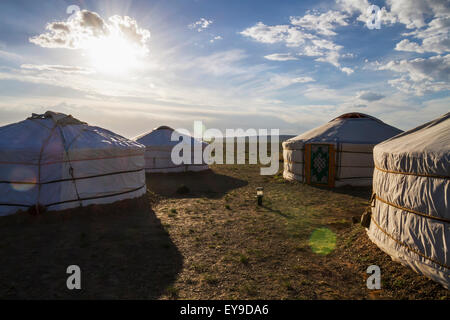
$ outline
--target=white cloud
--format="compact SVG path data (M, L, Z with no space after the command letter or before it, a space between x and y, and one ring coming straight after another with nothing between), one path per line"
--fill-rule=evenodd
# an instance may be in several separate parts
M450 90L450 85L448 82L444 82L425 80L421 82L416 82L407 77L403 76L396 79L389 80L388 83L399 90L406 93L410 94L414 94L418 96L421 96L425 94L430 93L448 90Z
M96 13L86 10L78 11L64 22L52 22L46 25L47 32L38 35L29 39L30 42L46 48L61 48L77 50L76 55L79 53L84 56L83 60L88 60L93 68L102 73L115 74L122 74L131 70L140 70L143 63L143 59L148 55L149 51L147 43L150 37L150 32L146 29L139 27L135 20L127 16L112 16L105 20Z
M396 44L395 50L413 52L421 54L429 52L441 54L449 53L450 49L450 2L446 0L386 0L387 7L382 7L382 25L388 25L399 22L412 31L403 34L403 36L412 38L404 38ZM391 61L385 64L369 64L365 68L373 66L377 70L389 70L401 74L401 77L388 81L391 85L404 92L420 95L430 92L448 90L450 69L449 64L449 55L439 56L409 60ZM353 14L360 14L358 20L363 21L367 19L367 9L370 4L368 0L337 0L343 11Z
M110 37L120 37L128 43L141 51L146 53L148 51L147 42L150 37L150 32L146 29L140 28L135 20L127 16L122 17L116 15L111 17L106 21L94 12L83 10L75 13L73 17L64 22L54 22L47 24L46 28L48 32L30 38L29 41L37 45L48 48L85 49L90 48L93 41Z
M421 102L420 103L416 97L400 92L386 99L372 103L370 107L371 112L379 113L384 115L382 119L388 123L404 130L408 130L424 123L432 120L448 112L448 107L450 103L450 97L448 97Z
M75 66L55 65L40 65L26 64L22 64L21 67L23 69L27 69L43 71L51 71L67 73L82 74L89 74L94 73L94 70L87 68Z
M293 60L297 60L299 59L289 53L274 53L276 54L272 54L264 56L265 59L276 61L286 61Z
M301 55L314 57L315 56L323 56L324 54L324 52L320 50L320 48L314 45L307 45L303 47L303 51L299 53L300 57Z
M438 55L427 58L418 58L410 60L391 61L385 65L380 67L379 70L390 70L401 73L407 73L410 78L414 81L430 80L445 81L450 81L450 54L443 56Z
M354 14L358 14L357 20L366 23L368 19L372 18L372 12L368 13L368 8L373 4L367 0L336 0L337 3L341 9L343 11L352 15ZM382 25L390 25L399 21L396 15L386 9L386 7L381 7L380 10L379 15Z
M395 50L400 51L407 51L419 53L432 52L441 54L450 51L450 41L449 37L450 29L450 2L446 0L386 0L387 7L382 7L380 13L382 26L388 26L399 22L409 29L414 29L414 31L404 34L404 36L410 36L422 40L421 42L410 41L409 39L403 39L397 43ZM367 9L370 5L369 0L337 0L342 10L351 14L357 13L359 21L366 22L369 17Z
M0 49L0 59L3 59L11 61L19 61L23 60L23 57L15 53L10 52L3 50Z
M287 25L282 25L268 26L261 22L258 22L257 24L244 30L240 33L245 36L252 38L257 41L263 43L271 44L283 42L289 47L297 47L304 43L308 39L312 39L317 38L313 35L302 31L299 28Z
M370 102L380 100L385 97L383 94L377 93L370 91L361 91L360 93L359 91L356 98Z
M328 36L337 35L333 30L338 26L345 26L349 24L345 20L349 16L339 11L329 11L321 14L307 14L301 17L290 17L291 24L304 28L308 30L312 30L320 34Z
M340 66L340 65L338 61L339 57L339 53L336 51L331 51L326 54L322 52L321 53L320 55L323 56L316 59L316 61L325 62L327 62L339 68Z
M338 0L335 2L337 2L343 11L353 14L354 13L364 13L370 5L368 1L369 0Z
M400 51L407 51L420 53L424 53L425 51L421 46L421 45L415 42L412 42L407 39L403 39L398 43L396 45L395 50Z
M342 66L341 71L347 74L348 75L352 74L354 71L354 70L348 67L343 67Z
M303 96L304 96L313 101L328 101L332 103L340 103L353 97L344 93L338 90L333 89L323 85L310 85L302 92Z
M320 49L329 50L327 51L335 52L340 51L343 47L344 46L338 45L337 45L333 42L329 40L323 39L315 39L311 41L315 48Z
M201 86L207 86L204 76L205 74L216 77L221 77L223 81L227 81L231 78L238 76L239 81L248 81L251 79L258 79L261 73L268 70L272 67L263 64L255 65L247 65L243 60L248 57L247 53L244 50L236 49L216 52L208 55L185 59L180 60L172 64L171 69L175 72L185 71L189 70L190 77L197 76L201 82Z
M433 17L441 17L450 15L450 3L446 0L416 0L412 1L408 0L387 0L387 3L390 8L390 12L397 17L399 22L403 24L410 29L420 28L426 26L426 18Z
M194 68L199 71L208 73L214 75L237 74L241 74L247 72L235 64L247 57L244 51L236 49L232 50L219 52L206 56L199 57L194 59L191 64L185 64L184 67L190 68Z
M418 39L422 39L421 44L405 39L396 44L395 50L402 51L408 51L420 53L428 52L432 52L441 54L450 51L450 40L449 36L450 32L450 15L445 17L435 18L423 29L418 29L412 32L404 34L406 36L412 36Z
M294 77L283 75L276 75L271 78L270 79L270 84L272 88L273 89L277 89L289 86L295 84L312 82L316 81L311 77L307 76L301 77Z
M201 32L208 28L213 22L213 20L208 20L204 18L201 18L201 19L190 24L187 26L191 29L195 29L199 32Z
M215 36L214 38L210 40L210 43L212 43L218 40L222 40L223 38L220 36Z
M380 11L381 21L382 25L390 25L396 23L402 23L409 29L415 29L424 27L427 25L426 20L430 18L448 17L450 14L450 4L448 0L387 0L386 3L387 7L382 7ZM359 21L366 22L369 17L367 10L372 3L367 0L337 0L339 7L345 12L352 14L359 14L358 19Z
M409 60L391 61L384 65L379 66L377 70L388 70L403 74L400 78L394 79L389 81L390 84L402 91L418 95L422 95L429 92L435 92L450 89L450 54L443 56L439 55L426 58L420 58Z
M344 47L336 44L328 38L336 34L332 29L338 26L343 26L348 24L345 20L346 15L335 11L330 11L320 14L307 14L301 17L290 17L291 25L279 25L269 26L259 22L255 25L246 29L241 32L242 35L253 39L259 42L268 44L283 43L288 47L293 47L298 48L298 56L305 56L318 57L316 61L329 63L338 68L344 73L349 74L354 71L350 68L341 66L339 60L341 56L340 52ZM266 56L265 59L282 61L295 59L286 55L275 54Z

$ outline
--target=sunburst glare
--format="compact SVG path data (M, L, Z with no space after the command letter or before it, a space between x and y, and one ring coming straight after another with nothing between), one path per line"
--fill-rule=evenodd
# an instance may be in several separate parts
M144 57L145 53L125 39L122 35L112 35L99 39L93 39L87 47L87 55L90 60L90 62L95 69L100 72L114 74L125 74L136 68L139 64L139 59Z

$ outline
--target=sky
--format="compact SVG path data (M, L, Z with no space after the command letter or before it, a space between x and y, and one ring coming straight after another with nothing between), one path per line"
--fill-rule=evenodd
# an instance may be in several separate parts
M322 124L345 112L360 112L369 114L403 130L408 130L450 111L450 0L394 0L380 1L354 0L315 1L285 0L201 0L39 1L1 0L0 5L0 126L23 120L33 113L43 113L48 110L70 114L83 121L106 128L124 136L131 138L162 125L193 130L194 121L202 121L206 128L229 129L279 129L281 134L298 134Z

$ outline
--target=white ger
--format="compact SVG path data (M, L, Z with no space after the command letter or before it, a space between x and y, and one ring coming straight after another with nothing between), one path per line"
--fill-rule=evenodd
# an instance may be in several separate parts
M100 127L91 126L68 115L48 111L42 115L35 114L23 121L0 127L0 216L8 215L38 205L44 206L49 210L59 210L92 204L109 203L143 195L146 191L144 164L144 146Z
M297 180L311 184L337 187L346 185L357 186L368 186L372 184L373 168L373 159L372 150L375 145L402 132L402 131L385 123L374 117L360 113L348 113L340 116L323 125L283 142L284 171L283 175L286 180Z
M165 173L176 172L197 171L201 171L209 169L208 165L203 159L203 151L207 144L206 143L187 135L177 132L175 132L180 137L180 141L172 140L174 129L167 126L160 126L147 133L141 135L133 139L146 147L145 156L145 168L147 173ZM174 163L172 156L172 149L176 146L181 149L184 148L191 151L190 161L179 163ZM194 161L195 147L196 146L200 147L200 162Z
M374 149L375 170L373 180L374 203L368 235L370 239L395 260L440 283L450 290L450 133L450 112L433 121L429 122L377 145Z

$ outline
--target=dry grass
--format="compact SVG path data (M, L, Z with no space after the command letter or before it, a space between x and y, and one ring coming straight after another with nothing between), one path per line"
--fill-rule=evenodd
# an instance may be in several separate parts
M123 201L105 206L90 206L81 210L76 209L59 212L49 212L40 216L32 216L24 214L0 218L0 232L2 239L0 246L0 254L2 266L0 270L0 298L5 299L23 298L28 299L71 299L87 298L156 299L167 292L167 288L171 285L182 268L182 256L171 240L169 235L150 207L148 195L139 199ZM69 291L66 287L66 267L74 264L80 266L82 275L82 290Z
M257 165L220 165L207 172L169 175L151 175L147 177L148 195L137 201L126 201L106 206L97 206L40 216L19 215L0 218L0 256L2 264L0 271L0 298L89 298L188 299L449 299L449 292L437 284L394 262L369 241L363 228L352 222L352 217L360 217L370 196L369 188L342 188L333 190L284 181L280 174L273 176L261 176ZM82 290L77 292L66 290L66 267L72 264L80 265L82 272ZM380 265L382 273L382 290L375 292L366 289L366 268L372 264ZM264 187L265 197L261 207L256 206L255 189L260 186ZM177 192L182 185L184 192Z
M174 186L174 190L164 189L162 200L154 207L157 218L171 226L168 231L173 241L183 256L184 266L173 285L178 289L177 298L188 299L449 299L449 293L439 285L394 262L369 241L363 228L352 223L352 217L359 219L370 197L370 188L347 188L333 189L319 188L297 183L284 181L280 176L259 176L259 167L250 165L238 166L223 165L213 167L213 174L217 174L216 191L213 196L196 184L198 179L176 176L166 177ZM382 272L382 290L375 292L368 290L365 285L367 275L365 271L370 264L380 265ZM182 182L192 190L198 189L183 197L175 196L175 185ZM265 194L263 207L256 206L255 188L263 185ZM320 241L311 243L311 235L316 230ZM177 216L171 216L169 211L175 207ZM221 178L227 176L227 183L221 185ZM171 295L162 295L162 299L171 299ZM334 248L328 244L336 238ZM164 177L149 177L149 179L159 179ZM311 244L315 246L316 252L312 250Z

